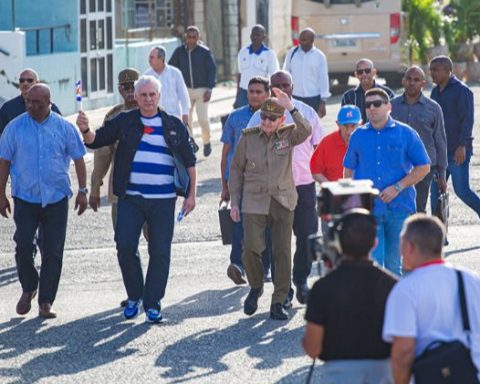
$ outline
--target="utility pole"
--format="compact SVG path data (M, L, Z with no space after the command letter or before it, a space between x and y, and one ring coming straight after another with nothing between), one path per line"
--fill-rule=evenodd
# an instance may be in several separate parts
M15 25L15 0L11 0L12 7L11 5L12 11L12 31L15 31L16 26Z

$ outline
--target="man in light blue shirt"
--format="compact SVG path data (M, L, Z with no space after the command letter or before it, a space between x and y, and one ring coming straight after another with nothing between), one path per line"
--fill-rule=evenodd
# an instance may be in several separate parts
M388 269L397 275L401 276L400 233L404 220L416 211L415 200L416 194L413 186L429 173L431 161L417 132L408 126L390 118L391 106L388 93L379 88L372 88L365 93L365 107L369 123L355 130L352 135L344 160L344 176L356 179L370 179L380 192L379 197L375 202L373 214L377 220L377 233L378 243L373 253L373 258L379 265Z
M25 315L31 308L31 302L39 289L39 316L45 318L53 318L57 315L50 310L56 296L61 272L68 213L68 199L73 195L69 175L70 160L74 160L79 187L75 205L79 215L83 213L88 205L86 184L85 149L79 135L74 126L56 113L51 111L50 92L49 87L41 83L31 87L26 98L27 111L10 122L6 127L0 140L0 214L6 218L11 211L9 201L6 196L6 186L9 174L12 182L12 196L14 200L14 219L16 227L15 233L17 270L23 292L16 308L18 314ZM32 255L34 235L40 224L42 228L42 265L40 275L36 269Z

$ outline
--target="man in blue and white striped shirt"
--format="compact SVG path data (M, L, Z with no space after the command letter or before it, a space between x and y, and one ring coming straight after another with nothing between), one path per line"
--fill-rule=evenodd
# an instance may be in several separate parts
M156 323L162 320L160 301L164 295L169 273L171 246L173 234L175 205L177 193L185 197L182 208L182 215L187 215L195 208L195 190L196 182L195 159L187 129L179 119L157 108L161 86L157 79L151 76L142 76L135 83L135 98L140 108L122 113L113 119L105 122L103 127L94 132L89 129L87 116L82 112L78 112L77 123L86 144L91 148L97 148L119 142L115 158L113 181L113 192L119 197L115 237L119 262L125 287L128 295L128 303L124 310L124 318L131 319L137 316L142 299L146 315L146 321ZM137 251L142 225L148 223L149 253L149 263L145 281ZM186 186L176 181L183 172L189 182Z

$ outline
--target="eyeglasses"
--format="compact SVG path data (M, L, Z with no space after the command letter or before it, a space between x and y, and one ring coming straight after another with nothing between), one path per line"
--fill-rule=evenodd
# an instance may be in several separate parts
M363 73L368 74L369 74L373 71L372 70L371 68L366 68L364 69L357 69L356 72L357 75L363 75Z
M21 83L27 82L29 83L33 83L35 80L32 78L20 78L19 81Z
M262 113L260 115L261 120L265 120L267 119L271 121L271 122L275 122L279 117L269 115Z
M376 108L380 108L383 104L387 104L388 103L382 100L373 100L375 101L365 102L365 109L368 110L372 105Z
M120 84L121 89L125 91L132 90L134 90L134 83L123 83L125 84Z

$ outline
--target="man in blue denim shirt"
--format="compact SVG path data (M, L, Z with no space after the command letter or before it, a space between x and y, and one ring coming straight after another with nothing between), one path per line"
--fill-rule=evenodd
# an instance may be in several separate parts
M79 189L75 204L79 215L87 209L86 170L83 157L86 152L82 142L74 126L56 113L51 113L50 90L45 84L38 84L31 87L27 94L26 103L27 111L8 124L0 140L0 214L7 218L11 208L5 190L9 173L12 183L12 195L14 199L14 219L16 227L14 238L16 245L15 256L19 278L23 292L16 309L18 314L25 315L31 308L31 302L39 289L39 316L46 318L57 317L51 308L56 296L61 272L68 213L68 200L72 195L69 173L70 162L73 158L78 179ZM34 234L40 224L42 228L42 263L40 275L36 269L32 255Z
M269 80L263 77L255 76L248 82L248 105L238 108L230 114L226 122L221 138L223 145L221 164L221 174L222 184L221 201L230 202L230 196L228 188L228 180L231 161L237 144L242 136L242 132L247 126L250 119L256 111L260 108L262 104L269 96ZM236 284L246 284L242 259L243 239L243 226L242 221L234 224L232 239L232 247L230 255L230 264L227 269L227 276ZM266 249L263 254L264 274L264 279L268 279L268 275L270 267L271 251L271 245L270 232L267 228L266 235Z
M448 164L446 177L452 176L452 183L455 192L460 199L480 216L480 197L469 186L469 165L472 154L472 133L474 118L474 109L473 94L469 88L452 74L453 63L448 56L437 56L430 61L430 70L433 82L437 84L431 92L431 98L441 106L444 118L447 141ZM439 193L436 185L432 185L431 199L433 212L434 206L438 198Z
M378 243L373 253L374 260L381 266L385 267L397 275L401 276L400 232L405 219L416 211L415 202L415 190L413 186L430 172L430 160L418 133L408 126L390 118L391 105L388 94L380 88L374 88L365 93L365 106L369 123L359 128L352 134L347 152L344 159L344 176L356 179L369 179L373 181L375 187L380 191L379 198L375 201L374 212L378 225L377 231Z

